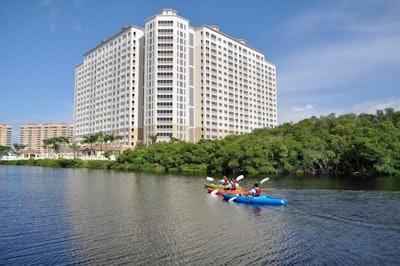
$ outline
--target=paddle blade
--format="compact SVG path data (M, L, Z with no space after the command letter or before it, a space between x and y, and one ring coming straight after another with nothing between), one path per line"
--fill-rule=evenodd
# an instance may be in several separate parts
M238 181L244 178L244 176L243 175L239 175L236 179L236 181Z
M212 195L216 195L218 193L218 189L213 190L210 194Z
M262 181L261 179L260 185L261 184L269 180L268 176L266 179L265 177Z
M228 200L229 202L233 202L237 197L238 196L234 197L233 197Z
M210 181L214 181L214 178L210 177L207 177L207 180Z

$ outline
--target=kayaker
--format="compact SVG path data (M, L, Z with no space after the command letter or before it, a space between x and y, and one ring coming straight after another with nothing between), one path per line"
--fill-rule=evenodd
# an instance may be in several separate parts
M261 188L260 190L258 183L256 183L255 182L254 187L247 191L242 194L245 196L249 196L247 195L256 196L254 197L260 196L261 192Z
M235 180L233 179L231 179L231 190L236 190L236 185L237 185Z
M228 185L229 183L229 179L224 175L222 180L220 180L220 183L224 185Z
M236 183L232 178L229 183L225 188L225 189L234 190L236 189Z

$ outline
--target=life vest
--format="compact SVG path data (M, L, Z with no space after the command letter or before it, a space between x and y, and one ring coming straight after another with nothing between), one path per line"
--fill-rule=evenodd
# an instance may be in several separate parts
M231 188L232 190L236 189L236 183L234 182L231 183Z
M223 181L224 181L224 185L227 185L229 183L229 179L228 178L224 178Z
M259 187L256 187L255 190L255 196L260 196L261 190Z

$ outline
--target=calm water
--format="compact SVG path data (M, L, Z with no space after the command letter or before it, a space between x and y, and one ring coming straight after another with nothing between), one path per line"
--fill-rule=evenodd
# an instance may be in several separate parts
M270 182L262 184L263 194L287 198L288 206L256 206L223 201L221 197L208 194L202 184L207 182L205 177L142 174L72 169L53 169L34 167L0 166L0 265L400 265L400 178L380 178L363 181L362 185L338 179L317 178L271 177ZM246 177L240 185L248 187L255 181Z

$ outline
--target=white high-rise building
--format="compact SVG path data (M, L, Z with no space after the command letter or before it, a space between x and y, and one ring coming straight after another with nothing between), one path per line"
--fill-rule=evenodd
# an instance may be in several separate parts
M126 26L117 34L106 40L102 40L100 44L84 55L84 62L77 66L75 72L75 97L74 110L75 140L79 142L83 140L83 135L91 135L102 131L104 135L122 136L121 144L127 147L134 146L137 141L142 140L143 136L143 55L144 29L133 26Z
M144 29L132 26L124 27L121 32L113 36L85 54L84 62L76 67L75 102L75 136L77 141L82 140L83 136L100 132L123 136L121 143L126 147L134 147L139 140L149 144L155 135L158 141L169 141L173 138L195 143L201 139L221 139L228 135L248 133L257 128L277 126L276 66L266 61L263 53L251 47L243 39L236 39L221 32L218 26L206 26L192 27L187 19L180 17L174 9L163 9L156 15L146 20Z
M195 142L194 131L195 131L194 114L194 33L194 29L189 26L189 21L178 16L176 11L169 9L165 9L160 11L157 15L147 20L145 24L145 32L144 99L144 141L149 142L148 136L153 135L157 135L157 141L170 141L170 136L182 140Z
M217 26L202 26L195 29L196 64L195 71L195 91L196 107L195 111L196 117L197 140L202 138L211 139L219 139L231 134L239 134L248 133L257 128L270 127L275 127L277 123L276 67L272 64L265 61L265 57L263 53L247 45L244 39L235 39L221 32Z

